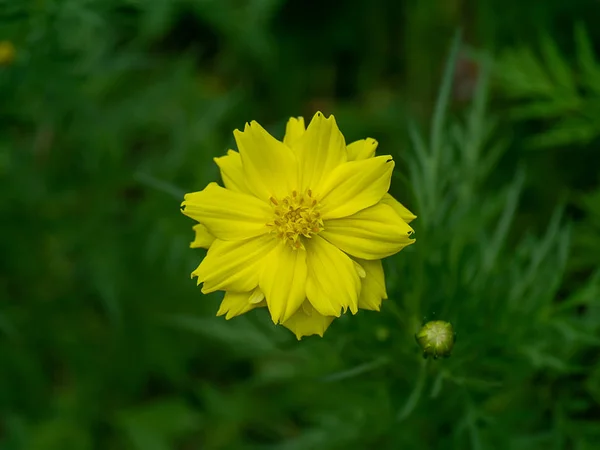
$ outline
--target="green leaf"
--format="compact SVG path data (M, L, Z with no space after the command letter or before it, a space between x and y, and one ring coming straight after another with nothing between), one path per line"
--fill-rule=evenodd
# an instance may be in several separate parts
M575 36L576 52L579 69L581 70L583 83L596 94L600 94L600 66L597 61L594 52L592 44L590 40L589 35L584 25L581 22L576 24L575 29Z
M268 336L266 332L261 329L246 316L234 317L231 322L217 317L206 318L178 315L174 315L166 318L166 323L177 328L204 335L207 338L219 341L228 346L237 353L246 354L259 354L275 352L277 348L273 339Z
M579 97L572 97L564 98L558 97L554 99L532 100L531 102L516 106L510 110L510 117L515 120L544 119L552 119L559 118L576 113L585 107L585 101Z
M134 447L139 450L168 450L172 448L176 440L182 437L196 428L199 418L197 414L181 399L175 398L166 398L118 412L115 421L128 435Z
M544 34L541 43L541 47L545 62L549 71L559 90L558 95L576 95L576 87L571 67L562 55L560 54L555 42L546 34Z
M553 147L565 147L572 144L587 144L600 133L598 126L580 118L566 117L562 119L552 128L528 139L529 146L533 149L541 149Z
M456 31L451 45L442 80L435 106L431 126L431 132L430 141L431 151L434 158L438 158L441 151L441 145L443 137L443 130L448 106L450 98L456 63L458 58L461 42L461 33Z

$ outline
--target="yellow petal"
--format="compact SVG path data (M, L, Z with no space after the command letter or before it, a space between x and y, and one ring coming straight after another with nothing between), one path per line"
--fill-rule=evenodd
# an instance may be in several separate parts
M190 248L203 248L208 249L215 239L215 238L208 230L203 224L197 224L192 227L195 232L195 237L194 241L190 243Z
M303 191L309 188L314 191L320 191L320 187L323 181L334 168L347 161L347 156L344 137L340 131L333 116L326 119L321 112L317 112L311 121L306 131L294 146L297 155L301 173L300 190Z
M321 204L321 214L324 219L334 219L348 216L377 203L389 189L392 171L394 167L394 163L390 155L371 158L361 161L352 161L341 165L334 169L327 180L320 194Z
M368 138L353 142L347 146L348 157L348 161L361 160L367 159L372 157L375 155L375 151L379 143L374 139Z
M306 297L305 287L307 274L306 257L306 251L301 249L295 250L281 241L265 260L264 268L260 277L260 286L265 295L267 304L273 321L275 324L288 320L298 309Z
M288 120L286 125L286 129L285 134L283 141L288 146L293 149L297 141L301 138L305 131L305 123L303 117L293 117Z
M260 302L253 303L251 300L253 296L256 297L257 290L260 295L260 289L256 288L254 291L246 292L238 292L228 291L226 292L216 315L219 316L226 315L226 321L234 317L245 313L255 308L260 306Z
M263 292L258 288L256 288L251 294L249 300L250 303L263 306L266 306L265 297Z
M398 216L390 206L381 203L344 218L324 221L324 230L319 235L343 251L355 257L371 260L384 258L396 253L406 246L415 241L409 237L413 232L412 228Z
M244 177L248 188L255 196L268 202L271 196L281 198L287 196L297 187L297 164L295 155L289 147L273 137L254 120L250 125L246 125L244 132L234 130L234 135L240 154L244 172Z
M341 312L349 308L354 314L358 310L358 296L360 289L360 279L353 262L347 255L318 235L316 235L305 242L307 257L308 275L306 285L306 292L308 299L314 308L323 315L340 317Z
M239 153L229 149L227 155L225 156L214 158L215 163L219 166L224 185L229 190L251 194L251 192L248 188L245 181L242 163Z
M207 293L219 290L228 290L240 292L245 292L254 290L258 284L259 276L262 270L265 258L277 243L271 235L265 235L242 241L223 241L218 239L213 242L205 258L192 275L198 277L198 284L203 283L202 293Z
M250 195L232 191L221 187L214 183L210 183L203 191L187 194L182 205L182 212L186 215L205 225L209 232L220 240L239 240L263 234L269 231L266 224L272 217L272 208L266 203Z
M362 285L358 303L359 309L364 309L378 311L380 310L382 299L387 299L387 295L383 268L381 260L368 260L360 259L356 262L360 264L366 273L366 275L362 280Z
M392 207L396 212L406 223L410 223L410 222L418 217L415 215L388 193L382 197L381 203L386 204Z
M366 277L366 273L365 270L356 260L352 260L356 271L359 276L361 279Z
M335 317L322 315L312 307L309 301L305 300L301 307L286 321L281 324L293 332L299 341L304 336L308 336L316 334L322 337L324 333L332 322Z

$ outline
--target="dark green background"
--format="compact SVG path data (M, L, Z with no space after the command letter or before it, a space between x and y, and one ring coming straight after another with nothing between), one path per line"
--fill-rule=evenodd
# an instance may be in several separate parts
M174 449L594 449L600 440L600 50L599 5L596 1L448 0L342 2L259 0L0 0L0 39L14 43L15 59L0 66L0 450ZM314 336L298 342L287 329L273 326L263 309L229 321L214 317L221 295L202 295L189 276L204 254L188 248L194 223L177 211L183 195L219 178L213 159L234 145L231 131L255 119L280 138L289 115L311 117L316 110L334 114L348 141L369 136L379 140L381 153L394 155L398 163L391 191L420 217L414 223L418 243L385 261L389 298L379 313L365 311L336 321L322 339ZM413 337L424 319L451 320L459 337L451 359L424 361Z

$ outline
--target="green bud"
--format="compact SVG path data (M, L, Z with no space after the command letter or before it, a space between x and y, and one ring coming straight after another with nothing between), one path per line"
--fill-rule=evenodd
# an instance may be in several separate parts
M455 334L452 326L449 322L439 321L431 321L425 324L415 336L417 342L423 351L423 357L426 358L431 355L435 360L439 357L449 357L453 348L455 341Z

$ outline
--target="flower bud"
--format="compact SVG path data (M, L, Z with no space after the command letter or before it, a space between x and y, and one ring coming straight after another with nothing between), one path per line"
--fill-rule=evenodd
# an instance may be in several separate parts
M415 336L417 342L423 351L423 357L426 358L431 355L435 360L439 357L449 357L453 348L455 341L455 334L452 325L448 322L438 320L427 322Z

